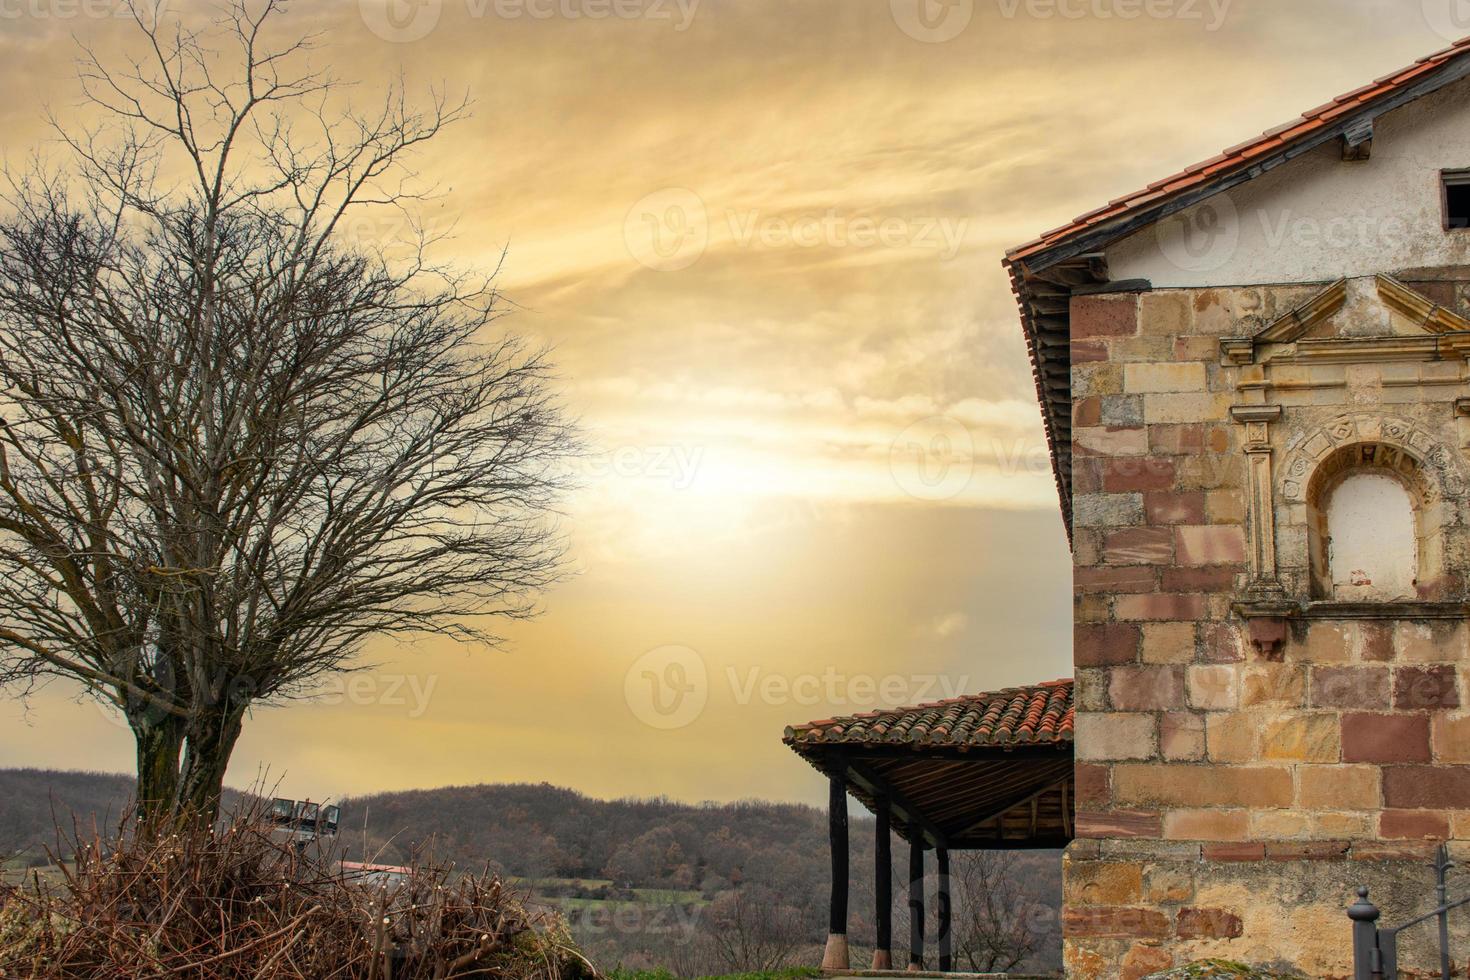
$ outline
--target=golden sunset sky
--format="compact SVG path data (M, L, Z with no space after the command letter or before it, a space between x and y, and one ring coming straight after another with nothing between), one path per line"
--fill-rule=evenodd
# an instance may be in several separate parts
M779 743L786 723L1070 675L1070 564L1015 307L999 263L1004 249L1470 34L1470 4L1454 0L386 0L296 3L285 26L324 33L317 60L370 96L402 74L412 92L442 83L472 93L475 111L415 161L446 194L422 212L431 229L453 230L453 258L489 266L508 248L500 285L518 309L503 325L554 346L566 394L593 448L566 516L576 577L545 597L542 618L510 628L504 650L380 643L366 651L378 668L349 678L317 702L256 711L235 755L228 782L243 787L267 770L287 795L331 796L446 784L545 780L601 796L822 799L821 779ZM76 100L73 35L110 52L134 40L107 0L0 0L0 150L16 164L44 139L43 106L65 118ZM23 704L0 701L0 764L128 771L133 747L124 725L57 683ZM365 219L352 233L379 239L402 229ZM174 2L191 19L208 6Z

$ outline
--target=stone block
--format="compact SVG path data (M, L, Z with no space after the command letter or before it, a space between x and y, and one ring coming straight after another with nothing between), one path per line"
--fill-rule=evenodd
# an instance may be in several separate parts
M1285 809L1253 810L1250 815L1250 826L1249 835L1251 839L1277 840L1304 839L1311 836L1311 815L1300 811Z
M1204 760L1206 753L1205 716L1190 712L1169 712L1160 717L1160 753L1166 761L1179 762Z
M1412 711L1456 708L1460 706L1456 667L1449 665L1397 667L1393 672L1393 701L1395 709Z
M1391 677L1387 667L1354 667L1329 666L1311 668L1311 703L1313 707L1355 709L1361 711L1388 711L1391 701Z
M1300 665L1283 663L1254 663L1245 667L1241 682L1240 706L1244 708L1263 706L1300 707L1306 703L1307 679L1306 669Z
M1121 980L1141 980L1149 975L1165 971L1174 966L1174 958L1171 953L1159 946L1136 943L1129 948L1122 961L1120 976Z
M1074 783L1076 803L1083 806L1103 805L1107 803L1109 798L1109 768L1105 765L1078 763L1074 767Z
M1204 391L1207 387L1207 378L1205 364L1197 362L1171 363L1172 362L1127 364L1124 370L1124 390L1128 393L1150 394L1187 392L1196 393Z
M1157 753L1157 721L1153 714L1112 712L1108 713L1079 713L1075 720L1075 749L1077 758L1090 761L1135 760L1153 758Z
M1204 809L1177 809L1164 812L1164 838L1175 840L1226 841L1241 841L1247 839L1249 832L1248 812L1241 810Z
M1381 800L1380 767L1367 765L1305 765L1298 768L1299 791L1297 803L1302 809L1319 810L1350 810L1379 808Z
M1429 722L1428 716L1423 714L1392 714L1351 712L1342 715L1343 762L1390 763L1428 762L1431 757Z
M1245 561L1245 538L1243 529L1239 526L1223 525L1189 526L1174 527L1176 538L1175 550L1179 564L1189 566L1229 564L1238 566Z
M1384 839L1435 840L1439 841L1446 840L1452 835L1449 815L1443 811L1423 810L1383 810L1379 817L1379 836Z
M1142 632L1138 625L1123 623L1102 623L1098 624L1081 624L1074 626L1073 653L1076 667L1103 667L1131 663L1137 661Z
M1358 653L1359 659L1368 662L1388 662L1394 660L1393 627L1389 624L1372 622L1360 623Z
M1341 728L1337 714L1314 713L1268 719L1262 733L1262 758L1271 761L1318 763L1335 763L1341 759Z
M1070 938L1081 937L1135 939L1148 938L1163 939L1171 933L1169 920L1160 910L1134 907L1126 908L1090 907L1064 907L1063 916L1063 935Z
M1123 838L1139 838L1150 839L1159 838L1162 833L1162 815L1156 811L1128 809L1080 810L1076 814L1076 833L1079 838L1095 838L1113 841Z
M1291 769L1284 766L1211 766L1164 764L1124 764L1113 767L1113 799L1123 805L1154 805L1168 807L1286 807L1291 805L1294 792Z
M1220 712L1206 716L1206 732L1207 754L1210 761L1216 763L1242 763L1259 761L1261 757L1260 741L1261 731L1261 720L1253 714L1233 712Z
M1122 394L1100 396L1099 416L1101 425L1119 427L1135 427L1144 425L1142 396Z
M1265 844L1261 842L1222 842L1218 843L1205 843L1201 854L1205 861L1224 862L1259 862L1265 860Z
M1192 662L1195 656L1195 624L1186 622L1151 622L1142 624L1142 635L1141 656L1144 663L1157 664L1186 664Z
M1158 585L1157 573L1153 567L1148 565L1109 567L1075 567L1073 575L1075 591L1081 594L1093 594L1142 593L1155 591Z
M1117 619L1125 621L1195 621L1205 617L1207 607L1204 598L1201 594L1160 594L1118 596L1114 606Z
M1213 908L1182 908L1177 914L1177 934L1182 939L1226 939L1237 938L1243 935L1244 927L1241 917L1228 910Z
M1073 496L1073 518L1075 526L1080 528L1095 527L1124 527L1138 525L1143 522L1143 504L1141 494L1088 494Z
M1139 310L1137 296L1130 294L1125 295L1089 296L1073 297L1070 306L1070 333L1073 338L1118 337L1132 336L1138 334Z
M1187 677L1187 695L1190 706L1204 710L1217 711L1235 709L1239 703L1239 686L1240 668L1231 664L1190 665Z
M1184 672L1182 667L1172 666L1144 665L1140 666L1118 666L1111 671L1109 693L1112 708L1122 711L1137 711L1176 710L1184 707L1185 693Z
M1300 658L1313 663L1322 663L1345 662L1351 659L1355 647L1356 633L1351 625L1341 625L1319 622L1309 623L1307 634L1307 640Z
M1106 906L1129 905L1141 902L1143 897L1143 867L1139 862L1070 862L1065 878L1064 897L1068 903Z
M1157 424L1200 423L1227 420L1232 397L1226 394L1206 392L1202 385L1200 390L1187 393L1154 393L1145 395L1145 422L1151 426Z
M1149 448L1152 453L1167 455L1187 455L1198 454L1204 450L1205 428L1204 423L1166 423L1152 425L1148 427Z
M1432 736L1433 758L1438 762L1461 763L1470 763L1470 716L1458 713L1436 713L1432 720Z
M1223 564L1198 567L1167 567L1163 569L1160 586L1163 591L1172 592L1232 593L1236 591L1237 578L1244 572L1243 566Z
M1195 891L1195 881L1191 867L1167 863L1145 865L1144 886L1144 897L1150 904L1177 904L1192 901Z
M1398 809L1470 809L1470 766L1414 766L1390 766L1384 770L1383 779L1384 802L1386 807ZM1115 769L1115 786L1117 774Z
M1138 313L1139 329L1143 334L1161 336L1178 336L1192 333L1192 292L1185 290L1156 290L1143 293L1139 296Z
M1201 491L1185 492L1153 492L1144 494L1145 514L1147 523L1153 526L1203 523L1205 519L1205 494Z
M1314 837L1326 839L1345 839L1360 840L1373 836L1373 821L1371 815L1365 812L1332 811L1311 814L1311 832Z
M1147 454L1147 438L1145 429L1140 426L1103 426L1076 428L1073 434L1073 450L1079 455L1114 456L1141 456Z
M1103 460L1102 473L1102 489L1109 493L1121 493L1151 491L1167 491L1173 488L1176 476L1175 462L1170 458L1154 456L1107 458Z
M1172 563L1174 555L1174 537L1169 528L1134 527L1105 533L1102 556L1105 563L1119 565L1166 565Z

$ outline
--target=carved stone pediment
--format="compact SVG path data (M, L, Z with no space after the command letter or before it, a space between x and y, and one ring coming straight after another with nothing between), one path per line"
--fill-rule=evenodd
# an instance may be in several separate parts
M1286 620L1321 610L1358 616L1412 608L1465 610L1467 586L1445 555L1465 553L1470 530L1460 502L1470 487L1470 470L1465 459L1470 439L1470 321L1387 275L1336 281L1297 308L1246 335L1222 339L1221 348L1238 397L1230 412L1250 468L1246 494L1250 579L1233 608L1250 623L1250 638L1265 656L1279 655ZM1348 465L1395 473L1417 503L1417 602L1345 604L1332 588L1325 559L1328 539L1320 493Z
M1339 363L1432 360L1470 355L1470 321L1437 304L1389 276L1379 275L1335 282L1306 303L1249 335L1222 339L1221 348L1226 362L1237 366L1321 362Z

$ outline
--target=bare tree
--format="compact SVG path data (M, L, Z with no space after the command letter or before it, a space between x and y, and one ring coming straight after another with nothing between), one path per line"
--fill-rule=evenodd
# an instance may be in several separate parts
M719 894L706 909L704 922L706 939L725 971L734 973L771 971L790 965L794 953L810 942L812 919L811 908L794 905L774 889L755 884L745 884Z
M560 543L551 520L573 437L552 393L546 356L487 328L502 310L491 278L429 263L430 236L416 231L404 257L348 238L348 216L365 207L412 223L415 183L404 157L465 114L466 106L435 93L426 109L412 109L398 86L370 113L352 109L339 85L310 67L311 37L268 43L283 2L237 0L202 32L134 13L145 57L114 68L88 52L80 74L87 101L106 121L84 132L56 126L75 163L60 173L41 164L9 179L0 224L0 645L0 680L25 691L51 677L69 678L124 713L136 739L140 799L148 815L207 818L216 813L225 768L250 706L307 694L327 675L352 667L367 636L423 634L494 643L488 618L532 615L535 595L559 575Z
M1004 973L1014 968L1036 952L1040 938L1036 928L1038 907L1025 888L1022 869L1014 851L965 851L952 853L950 875L956 911L951 925L954 952L967 963L973 973Z

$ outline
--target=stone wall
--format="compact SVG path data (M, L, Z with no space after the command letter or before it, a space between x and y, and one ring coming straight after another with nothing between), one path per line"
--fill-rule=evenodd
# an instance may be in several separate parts
M1067 862L1067 963L1072 977L1134 977L1200 956L1224 956L1326 976L1348 974L1349 922L1343 912L1357 884L1370 884L1389 922L1423 906L1432 893L1429 859L1438 841L1470 841L1470 716L1463 703L1470 632L1452 605L1464 599L1468 529L1463 488L1467 434L1455 401L1470 395L1463 359L1395 354L1385 339L1383 355L1296 357L1295 347L1267 366L1223 357L1221 338L1252 335L1322 293L1323 285L1162 291L1077 297L1072 304L1077 801L1077 836ZM1420 479L1434 571L1415 602L1347 604L1313 592L1310 479L1335 449L1380 444ZM1364 285L1312 336L1374 336L1373 323L1412 340L1419 328L1373 307ZM1459 298L1452 283L1410 284L1445 306ZM1257 620L1247 607L1264 595L1293 612ZM1240 421L1280 407L1274 421L1254 429ZM1267 561L1274 594L1260 590Z

